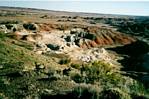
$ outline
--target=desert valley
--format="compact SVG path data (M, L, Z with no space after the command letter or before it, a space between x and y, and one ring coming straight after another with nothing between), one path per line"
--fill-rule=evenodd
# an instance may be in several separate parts
M61 98L70 99L149 99L149 16L138 16L118 15L104 14L90 13L76 12L56 11L40 9L13 7L0 7L0 99L57 99Z

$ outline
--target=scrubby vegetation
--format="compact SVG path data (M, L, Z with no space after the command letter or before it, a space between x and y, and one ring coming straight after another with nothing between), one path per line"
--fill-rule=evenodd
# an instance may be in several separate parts
M73 76L72 75L72 79L78 83L86 83L91 84L100 83L100 85L101 85L106 89L111 88L115 88L115 87L120 89L126 92L129 92L131 89L131 92L135 91L136 88L139 93L142 92L143 92L144 88L141 86L140 85L142 84L140 84L134 80L124 76L119 73L117 73L117 70L116 70L110 65L106 63L102 62L93 62L93 63L85 65L86 66L82 66L82 68L80 70L80 75L79 73Z
M13 20L9 20L7 21L0 21L0 24L18 24L20 22L18 21Z
M16 8L12 10L9 8L11 10L1 10L1 16L0 26L2 33L0 33L0 99L64 99L134 99L149 99L149 95L148 72L146 72L145 68L140 68L144 54L149 53L149 44L144 40L149 38L149 32L148 17L137 17L105 15L95 15L93 14L89 15L86 13L82 17L80 13L76 14L70 13L66 17L67 12L52 12L52 14L46 10L46 14L41 8L40 10L34 9L26 9L20 8L20 10ZM71 54L71 58L69 58L69 54ZM102 48L102 50L95 50ZM54 44L51 43L55 40ZM74 57L79 59L75 60ZM139 39L143 37L143 40ZM97 60L99 61L92 61Z
M22 43L10 38L4 33L0 33L0 70L0 98L9 98L13 99L28 98L36 98L38 97L42 99L48 98L53 99L63 98L80 99L132 99L140 97L147 99L148 97L148 90L144 88L142 84L128 77L121 75L119 68L115 68L115 66L109 64L102 61L99 61L86 64L77 64L73 63L69 64L71 59L62 59L59 63L68 67L65 69L60 69L61 65L60 65L49 58L45 56L40 55L40 56L33 54L30 50L26 48L26 43Z
M38 28L34 25L36 24L29 23L25 23L24 25L23 23L23 27L28 30L36 30Z
M60 60L59 63L60 65L61 63L61 65L70 63L71 59L65 58L64 58Z
M132 34L138 36L142 36L149 37L149 20L147 19L148 20L138 21L137 20L133 22L124 22L119 25L118 26L120 31L123 32L130 34Z
M0 32L0 40L4 40L7 36L6 34Z
M108 24L110 25L118 28L118 32L119 30L120 32L130 34L134 36L134 35L137 36L141 36L147 38L149 37L149 21L148 17L136 17L132 18L134 17L130 18L129 17L125 18L105 18L101 17L97 18L91 17L88 17L84 18L92 21L96 23L101 23Z
M7 29L11 29L13 26L14 25L8 24L6 25Z

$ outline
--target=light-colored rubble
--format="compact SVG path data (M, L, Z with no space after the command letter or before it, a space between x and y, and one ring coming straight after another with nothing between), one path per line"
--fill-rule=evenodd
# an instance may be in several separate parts
M76 60L80 60L84 62L89 62L99 60L105 60L110 62L113 59L109 56L111 55L103 48L90 48L88 49L82 48L78 45L83 45L81 44L86 43L90 40L86 38L85 38L87 34L83 29L79 28L71 28L73 29L62 31L64 30L60 30L42 31L35 31L37 32L30 30L26 30L28 29L23 28L23 26L19 24L18 26L16 25L12 25L18 30L14 32L16 35L25 36L27 41L30 41L35 43L34 52L38 54L49 53L64 53L68 55L71 59ZM8 32L5 25L1 25L2 31L4 28L4 31ZM35 24L30 24L33 25L36 27L39 27Z

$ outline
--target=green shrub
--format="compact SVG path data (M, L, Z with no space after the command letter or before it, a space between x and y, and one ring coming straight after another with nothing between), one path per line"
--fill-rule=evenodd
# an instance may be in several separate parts
M18 24L19 22L20 21L11 20L9 21L1 21L0 24Z
M0 79L0 91L3 90L7 89L6 88L6 85L5 85L3 80L2 79L1 77Z
M91 85L81 85L83 84L79 85L77 88L76 86L72 92L75 97L76 95L76 99L99 99L100 90L101 90L99 87Z
M102 79L106 79L107 77L105 76L108 76L107 73L112 71L112 70L109 64L107 64L103 62L95 62L90 64L84 65L80 68L81 72L81 78L83 79L78 81L84 81L86 83L92 83L97 82ZM76 82L77 79L73 77L73 78ZM75 77L79 77L77 74ZM85 77L84 75L85 73Z
M103 99L131 99L130 95L124 92L118 88L110 88L112 89L107 89L103 90L100 94L101 94L100 98Z
M4 40L7 36L7 34L3 33L0 32L0 40Z
M105 90L109 89L110 88L117 88L119 89L115 91L115 89L110 91L108 90L107 97L111 97L109 95L110 92L112 94L112 97L116 97L117 94L119 98L120 97L121 97L122 94L124 98L121 99L128 99L124 97L126 96L125 95L130 97L129 95L136 93L144 94L148 93L147 92L143 85L136 81L128 77L124 76L117 72L115 72L114 68L110 65L101 61L98 62L94 62L89 64L83 65L80 69L80 73L81 74L77 73L71 77L76 83L80 83L95 84L100 84L103 88ZM108 99L110 98L106 98L104 99ZM116 99L120 99L118 98L116 98Z
M85 78L81 75L79 74L75 74L75 75L71 77L76 83L81 83L85 82Z
M7 99L3 93L0 93L0 99Z
M10 29L14 26L12 24L6 24L7 29Z
M96 35L94 34L89 33L84 37L91 40L95 40L96 39Z
M44 15L39 18L48 18L48 15Z
M81 68L79 64L73 64L72 62L71 67L72 67L76 69L80 69Z
M59 63L59 64L64 65L62 64L67 64L71 62L71 59L65 58L64 58L60 60Z
M85 32L81 32L77 35L80 37L92 40L95 40L96 39L96 35L92 33Z
M34 24L30 23L26 23L24 25L23 23L23 27L26 29L31 30L36 30L37 28Z

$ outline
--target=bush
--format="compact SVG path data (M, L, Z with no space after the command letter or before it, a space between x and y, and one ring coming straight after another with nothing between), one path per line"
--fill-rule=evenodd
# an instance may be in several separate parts
M4 80L3 82L2 78L0 78L0 90L5 90L6 88L6 84L4 84ZM0 99L1 99L1 98L0 97Z
M96 39L96 35L94 34L88 33L85 38L92 40L95 40Z
M92 33L85 32L81 32L77 35L80 37L92 40L95 40L96 39L96 35Z
M48 15L44 15L39 18L48 18Z
M14 26L12 24L6 24L7 29L10 29Z
M59 45L47 44L48 45L46 46L52 50L59 50L60 48L60 46Z
M1 33L0 31L0 40L4 40L7 36L5 33Z
M81 68L79 64L73 64L72 62L71 67L72 67L76 69L80 69Z
M77 88L76 86L72 92L74 97L75 95L76 99L99 99L99 94L100 90L99 87L95 86L97 87L90 85L79 85Z
M59 63L59 64L64 65L62 64L67 64L71 62L71 59L65 58L64 58L60 60Z
M23 24L23 26L25 29L32 30L36 30L38 28L34 25L36 24L29 23L25 23L27 24Z
M0 93L0 99L7 99L7 97L4 97L6 96L2 93Z
M18 21L13 20L9 21L1 21L0 24L18 24L20 22Z
M116 97L116 95L123 95L121 94L120 94L116 91L119 91L126 95L129 94L135 93L146 94L146 90L144 89L143 85L132 79L128 77L124 76L117 72L115 72L114 68L110 65L107 63L105 63L101 61L97 62L94 62L89 64L83 65L80 69L80 73L76 73L75 75L71 76L71 80L72 78L76 83L80 83L95 84L100 84L105 90L110 88L116 88L120 89L115 91L115 89L114 90L106 91L108 95L109 95L108 92L111 93L112 97ZM109 97L110 97L110 96L106 96ZM109 99L108 97L107 99ZM110 92L111 91L113 92Z
M101 94L100 98L103 99L131 99L130 95L129 95L126 93L117 88L110 88L112 89L107 89L102 91Z
M109 64L107 64L103 62L95 62L90 64L84 65L80 68L81 72L80 78L79 77L78 73L77 75L73 77L74 80L78 82L79 81L82 81L86 83L92 83L97 82L102 79L106 79L109 75L107 75L107 73L112 71L112 70ZM76 77L79 78L79 79L82 79L77 81L78 80L74 77ZM79 82L81 83L83 82Z
M85 78L80 74L75 74L75 75L71 77L76 83L81 83L85 82Z

